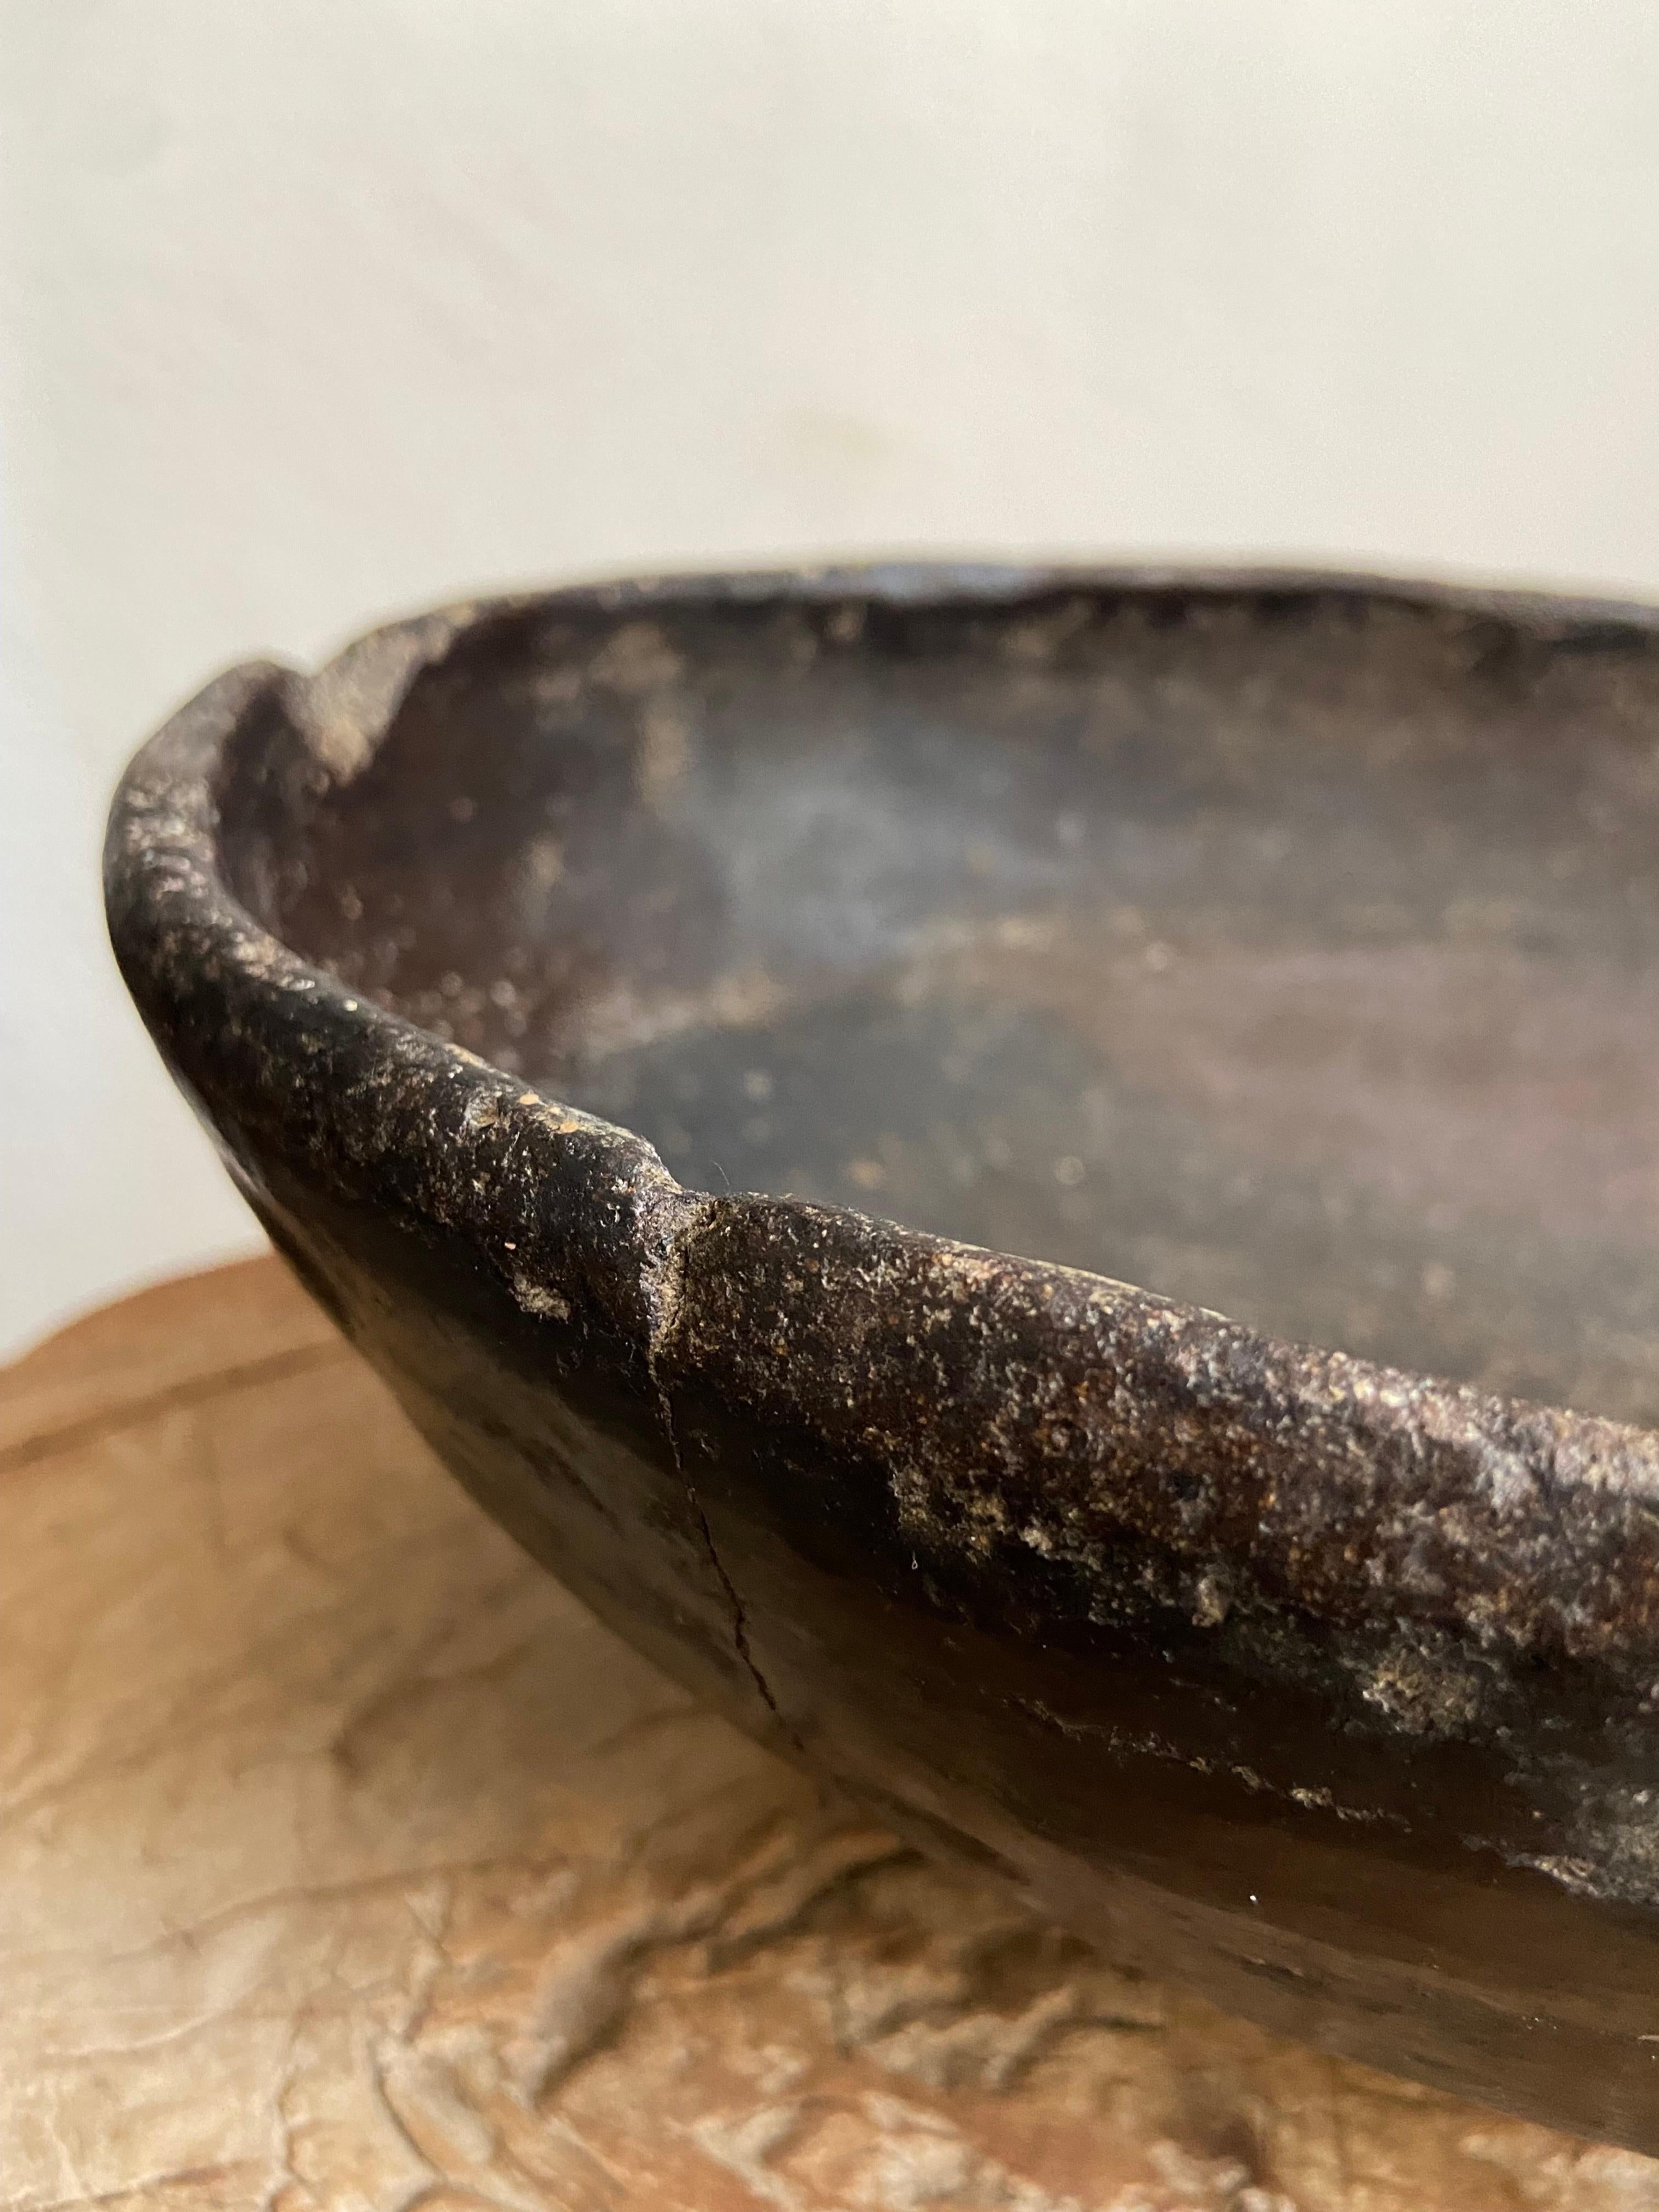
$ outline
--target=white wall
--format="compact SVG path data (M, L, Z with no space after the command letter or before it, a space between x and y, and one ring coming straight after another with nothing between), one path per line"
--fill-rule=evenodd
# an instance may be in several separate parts
M386 611L512 580L827 550L1149 550L1313 557L1659 590L1659 8L1644 0L0 0L0 1344L127 1284L247 1242L251 1229L125 1007L101 942L94 862L107 787L138 738L215 666L253 648L308 659Z

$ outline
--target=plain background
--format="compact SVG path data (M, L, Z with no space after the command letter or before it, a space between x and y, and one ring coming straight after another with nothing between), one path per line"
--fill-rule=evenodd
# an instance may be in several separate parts
M161 714L220 665L256 649L309 660L385 612L486 586L605 570L904 549L1284 557L1659 592L1659 7L1644 0L0 0L0 1348L125 1285L251 1243L253 1231L127 1010L105 950L94 880L103 807L119 763Z

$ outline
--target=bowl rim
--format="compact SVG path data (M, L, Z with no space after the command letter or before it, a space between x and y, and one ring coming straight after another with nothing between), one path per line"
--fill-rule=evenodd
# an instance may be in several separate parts
M238 1090L260 1089L270 1126L296 1109L276 1070L308 1069L304 1111L322 1124L336 1176L360 1179L410 1151L400 1199L453 1234L477 1235L500 1273L500 1180L487 1238L470 1174L487 1136L490 1162L519 1153L516 1204L533 1211L537 1177L563 1182L570 1206L605 1213L592 1232L641 1315L646 1364L720 1358L687 1330L683 1287L707 1285L782 1241L817 1237L888 1273L895 1345L945 1304L969 1307L1012 1360L1050 1367L1109 1406L1114 1378L1168 1395L1169 1415L1142 1470L1199 1419L1227 1420L1251 1475L1196 1519L1158 1497L1141 1519L1200 1561L1231 1547L1281 1595L1320 1614L1410 1617L1489 1648L1547 1650L1623 1667L1659 1665L1659 1433L1278 1339L1107 1276L933 1237L854 1209L757 1194L688 1192L635 1133L574 1109L344 986L269 932L233 893L218 861L216 785L233 744L258 714L276 713L337 784L362 771L416 684L463 639L564 608L623 620L674 605L767 601L1015 605L1073 590L1194 600L1314 595L1494 619L1541 638L1659 637L1659 606L1328 568L1248 566L902 561L623 577L469 600L375 627L307 675L271 660L233 666L180 708L136 755L117 788L105 851L106 903L117 958L143 1013L240 1185ZM534 1261L505 1271L520 1309L556 1321L561 1297L534 1279ZM827 1389L827 1354L791 1386L805 1400ZM359 1110L368 1091L401 1095L400 1112ZM232 1056L215 1097L215 1054Z

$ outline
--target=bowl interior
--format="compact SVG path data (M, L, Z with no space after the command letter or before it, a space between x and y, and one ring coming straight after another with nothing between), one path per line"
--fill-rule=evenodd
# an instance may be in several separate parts
M618 609L555 604L484 624L418 683L368 766L321 794L226 800L226 855L238 887L281 936L364 994L649 1139L687 1185L793 1194L1133 1281L1279 1334L1626 1419L1659 1422L1659 1180L1650 1126L1659 1069L1659 658L1641 629L1464 611L1358 589L1240 586L1209 590L1060 587L1036 601L939 605L757 595Z

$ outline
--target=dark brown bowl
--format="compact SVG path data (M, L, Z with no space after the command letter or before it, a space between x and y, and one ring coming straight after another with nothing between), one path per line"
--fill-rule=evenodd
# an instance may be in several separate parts
M763 1738L867 1797L911 1834L990 1862L1120 1960L1188 1978L1226 2005L1346 2053L1563 2125L1659 2151L1659 627L1646 611L1339 579L896 568L589 587L450 611L377 632L313 678L258 664L220 678L138 755L115 802L106 868L112 940L144 1018L262 1222L465 1485L605 1620Z

